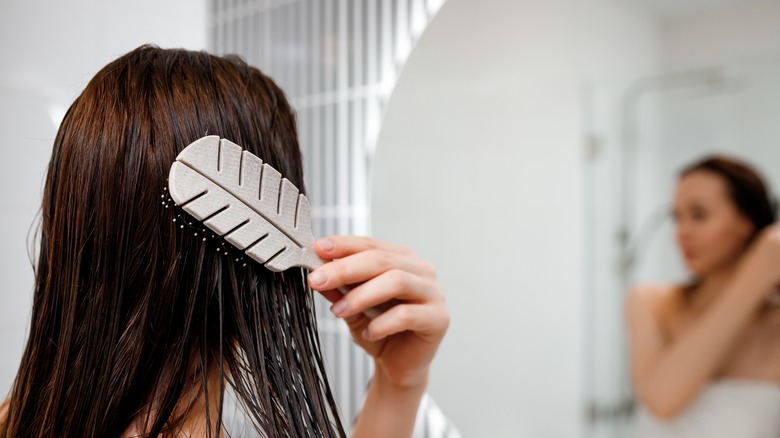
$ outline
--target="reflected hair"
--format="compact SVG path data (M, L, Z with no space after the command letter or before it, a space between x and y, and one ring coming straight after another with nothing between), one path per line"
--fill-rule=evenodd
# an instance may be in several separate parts
M706 158L687 167L681 172L680 177L684 177L695 172L707 172L719 176L726 183L728 192L727 194L730 200L740 213L754 225L754 232L751 241L764 229L769 226L777 220L778 210L777 202L770 197L767 185L759 173L748 164L734 158L716 155Z
M259 434L271 437L345 437L324 369L314 313L313 295L300 267L277 274L256 263L238 263L218 251L222 244L174 221L178 209L165 207L168 170L181 149L207 133L230 139L273 166L305 193L295 116L282 91L269 78L236 56L217 57L206 53L142 46L115 60L98 72L70 107L56 135L45 184L41 213L40 249L36 266L32 315L28 339L0 428L1 437L118 437L134 423L143 436L175 436L198 399L209 401L219 391L217 413L205 406L209 435L222 435L222 389L229 384ZM209 385L212 374L220 376L218 389Z

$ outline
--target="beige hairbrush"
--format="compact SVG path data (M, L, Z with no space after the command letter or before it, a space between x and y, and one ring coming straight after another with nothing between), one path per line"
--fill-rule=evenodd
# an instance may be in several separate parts
M175 203L227 242L270 270L280 272L293 267L301 267L312 271L327 262L320 258L313 249L314 238L311 229L310 205L305 195L301 194L297 187L272 167L238 145L215 135L200 138L186 147L177 157L170 170L168 183L171 197ZM372 319L393 303L369 309L363 313ZM343 295L347 289L339 289Z

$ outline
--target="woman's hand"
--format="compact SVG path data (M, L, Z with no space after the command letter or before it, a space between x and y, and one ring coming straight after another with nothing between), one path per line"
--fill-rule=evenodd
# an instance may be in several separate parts
M429 366L449 325L449 317L443 293L436 279L435 270L429 262L420 259L407 247L380 241L368 237L334 236L316 241L315 249L321 257L331 261L309 274L309 282L312 288L323 293L333 304L330 309L336 316L345 320L356 343L369 353L375 360L377 376L383 377L386 382L400 388L426 386ZM371 320L361 312L392 299L400 303ZM351 285L357 285L344 296L335 289Z
M775 224L764 229L756 238L749 251L746 255L745 268L749 270L751 274L762 280L767 288L774 290L778 286L780 286L780 225Z

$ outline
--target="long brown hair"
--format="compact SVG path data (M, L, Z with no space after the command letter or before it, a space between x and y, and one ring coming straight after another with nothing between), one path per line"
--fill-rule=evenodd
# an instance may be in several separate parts
M207 376L217 370L223 382L230 384L259 432L266 436L345 436L324 371L316 327L312 294L301 268L274 274L260 265L237 263L222 251L219 239L204 239L197 229L172 220L179 214L173 206L164 204L167 173L177 154L191 142L209 133L235 141L280 171L303 191L304 185L294 114L280 89L270 79L235 56L218 57L204 53L143 46L117 59L98 72L67 112L55 139L43 196L39 259L36 268L31 328L0 432L0 437L117 437L143 412L142 431L151 436L176 433L178 404L194 388L207 399Z

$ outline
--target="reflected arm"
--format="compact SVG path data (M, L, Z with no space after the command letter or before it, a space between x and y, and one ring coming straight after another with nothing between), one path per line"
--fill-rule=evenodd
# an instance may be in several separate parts
M751 262L752 255L748 253L716 301L689 327L673 340L666 339L657 316L657 291L640 289L631 293L626 306L626 313L631 341L631 365L634 388L639 399L655 415L662 418L672 418L684 410L695 398L704 386L716 376L728 354L773 288L761 270L760 264Z

